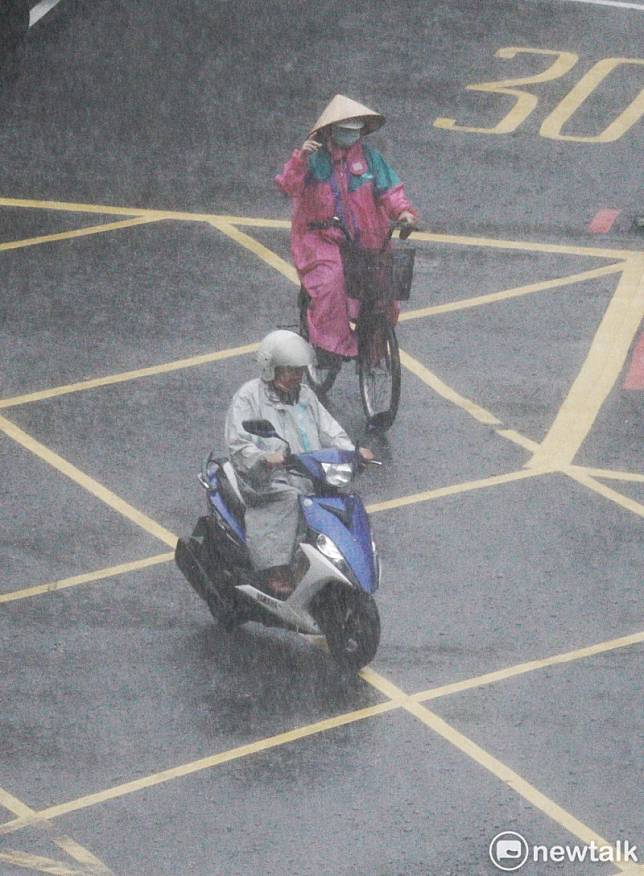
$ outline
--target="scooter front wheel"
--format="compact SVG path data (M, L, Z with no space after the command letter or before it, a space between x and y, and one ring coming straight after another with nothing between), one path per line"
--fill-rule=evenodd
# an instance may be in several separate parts
M319 623L326 637L331 655L343 669L357 671L372 661L376 653L380 638L380 620L377 606L373 597L366 593L350 590L343 586L328 585L322 593L316 614Z

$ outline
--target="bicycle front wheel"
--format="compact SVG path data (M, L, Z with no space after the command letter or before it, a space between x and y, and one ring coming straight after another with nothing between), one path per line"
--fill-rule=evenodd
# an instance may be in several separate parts
M398 342L393 328L383 314L374 314L360 333L358 363L360 391L364 410L370 427L384 431L392 425L397 414L400 397L401 374Z

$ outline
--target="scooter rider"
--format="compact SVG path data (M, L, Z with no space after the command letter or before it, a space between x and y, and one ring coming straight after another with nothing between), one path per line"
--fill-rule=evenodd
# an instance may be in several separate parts
M247 509L245 518L248 548L252 564L263 587L278 598L286 598L293 591L289 576L289 567L299 528L299 495L311 492L311 481L285 468L285 445L277 439L260 438L245 432L241 422L252 419L268 419L280 435L287 440L293 453L309 452L328 447L353 450L354 444L343 429L320 403L313 391L302 382L306 367L315 365L315 352L303 338L291 331L278 330L270 333L262 341L256 355L260 368L260 377L245 383L234 395L226 416L225 435L229 453ZM361 447L359 451L365 461L373 458L372 451Z

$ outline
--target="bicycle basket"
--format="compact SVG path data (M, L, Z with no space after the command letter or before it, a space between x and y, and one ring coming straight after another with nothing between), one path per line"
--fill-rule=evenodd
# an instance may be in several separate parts
M387 251L359 249L351 245L343 245L341 249L346 291L348 297L363 300L392 301L409 299L413 273L415 250L411 248L397 249Z

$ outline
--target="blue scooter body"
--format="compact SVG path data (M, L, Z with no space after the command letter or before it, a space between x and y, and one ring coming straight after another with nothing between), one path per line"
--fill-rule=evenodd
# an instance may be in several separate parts
M309 476L313 482L315 493L300 497L300 507L308 531L307 538L314 546L317 535L322 535L331 540L342 554L345 566L339 565L340 570L365 593L372 594L377 590L379 572L377 556L366 511L360 497L352 492L342 493L327 482L323 464L355 466L356 456L354 451L334 449L325 449L312 452L293 455L300 472ZM221 465L224 460L216 460L206 465L206 474L209 487L208 494L209 509L219 522L219 527L228 542L235 541L239 548L246 550L246 535L239 509L231 510L231 489Z
M311 493L299 496L303 525L291 563L293 590L285 600L264 590L250 562L244 522L245 508L236 487L236 478L227 460L211 455L204 465L199 479L207 492L208 513L199 519L190 537L178 539L175 557L177 565L196 592L205 600L216 619L228 630L248 620L312 635L324 635L331 654L340 666L355 672L374 658L380 637L380 619L373 595L379 584L380 566L366 511L360 497L348 489L361 461L357 451L328 449L307 453L285 455L285 468L312 481ZM279 437L268 420L244 421L246 430L261 437Z

